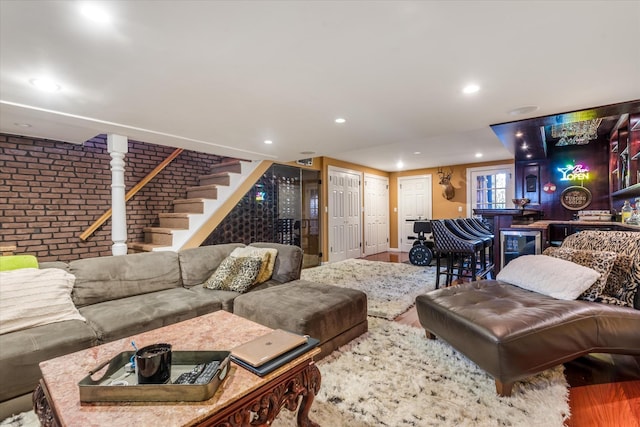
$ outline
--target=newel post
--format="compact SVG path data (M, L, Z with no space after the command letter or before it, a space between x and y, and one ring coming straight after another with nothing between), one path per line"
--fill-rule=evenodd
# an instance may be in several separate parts
M127 246L126 242L127 238L126 215L125 188L124 170L125 164L124 159L125 155L128 151L128 138L121 135L107 134L107 147L112 159L110 163L112 175L112 242L112 255L127 255Z

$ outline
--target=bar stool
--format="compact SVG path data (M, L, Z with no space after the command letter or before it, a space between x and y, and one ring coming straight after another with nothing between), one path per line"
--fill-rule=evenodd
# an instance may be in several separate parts
M436 289L439 288L440 281L440 277L443 273L446 278L445 282L447 286L451 284L453 276L461 277L463 272L464 259L469 258L469 266L472 278L476 278L478 259L478 254L484 250L484 242L480 240L467 240L459 237L449 230L443 220L432 220L431 223L434 242L434 247L441 256L436 257ZM441 262L442 257L446 258L446 268L443 272ZM455 274L456 263L458 266L458 275Z
M485 247L488 248L488 257L485 258L485 262L483 268L486 272L493 270L494 248L494 235L490 233L481 231L475 228L474 227L471 221L471 218L459 218L455 220L458 226L472 236L482 239L485 243Z
M444 221L445 225L452 233L461 238L466 240L473 241L479 240L483 243L483 247L477 254L478 263L477 270L483 273L486 268L487 260L486 250L493 244L492 239L484 236L477 236L467 232L459 226L455 219L446 219ZM463 268L465 266L460 264L459 268ZM471 277L476 278L473 274Z

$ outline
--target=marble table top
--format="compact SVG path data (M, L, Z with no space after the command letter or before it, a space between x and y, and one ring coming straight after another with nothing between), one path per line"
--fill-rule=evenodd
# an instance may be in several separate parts
M176 426L193 425L205 419L270 381L297 364L309 359L315 352L304 355L264 377L259 377L232 363L230 372L212 398L201 402L129 402L107 403L80 403L78 382L86 376L91 369L123 352L132 350L131 341L135 342L138 348L160 342L171 343L174 351L227 351L242 343L270 332L270 328L221 310L216 312L84 350L39 363L42 376L49 394L49 404L53 407L62 426L111 426L116 424L143 426ZM99 378L104 372L99 370L92 378Z

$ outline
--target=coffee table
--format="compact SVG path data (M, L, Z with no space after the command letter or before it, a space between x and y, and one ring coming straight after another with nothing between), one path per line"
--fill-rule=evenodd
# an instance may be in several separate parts
M131 341L135 342L138 347L160 342L172 343L174 351L228 350L240 344L269 332L269 328L222 310L216 312L39 363L43 377L33 396L34 408L43 426L111 426L116 424L142 426L224 426L269 425L283 407L295 412L301 399L297 415L298 426L317 426L308 416L311 404L320 387L321 375L312 358L321 351L317 347L264 377L259 377L232 363L229 374L211 399L200 402L154 402L80 403L78 382L92 369L122 352L132 350Z

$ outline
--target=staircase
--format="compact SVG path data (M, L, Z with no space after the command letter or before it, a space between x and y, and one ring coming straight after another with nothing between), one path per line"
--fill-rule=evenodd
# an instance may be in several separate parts
M127 243L129 252L172 251L199 246L220 222L270 166L271 162L254 162L234 160L213 166L210 174L199 178L199 186L187 188L187 198L173 201L174 213L159 213L159 227L150 227L144 228L144 242L131 242Z

